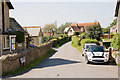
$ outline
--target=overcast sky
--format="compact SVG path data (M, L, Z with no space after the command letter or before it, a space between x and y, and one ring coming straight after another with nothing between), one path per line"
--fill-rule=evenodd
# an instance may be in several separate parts
M14 17L20 24L22 26L42 26L42 27L46 24L51 23L55 23L53 22L57 21L57 25L60 26L60 25L65 23L66 22L82 23L87 22L92 22L96 21L100 22L101 26L104 27L108 27L111 22L115 19L114 14L115 14L116 0L74 0L74 3L73 0L72 0L68 2L68 0L64 0L66 2L63 2L63 0L52 0L48 2L48 0L34 0L34 3L33 0L29 0L31 1L29 3L28 0L25 1L27 2L21 2L20 0L16 0L16 2L11 0L12 3L15 9L14 10L10 10L10 17Z

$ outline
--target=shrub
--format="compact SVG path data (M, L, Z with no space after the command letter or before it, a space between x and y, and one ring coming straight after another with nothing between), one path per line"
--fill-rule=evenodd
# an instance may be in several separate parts
M95 39L84 39L82 40L81 41L81 46L83 47L85 43L92 43L99 44L99 42Z
M120 34L116 33L118 34L115 34L113 38L111 43L111 47L116 48L114 49L120 50Z
M48 41L50 37L48 36L44 36L43 39L43 43L47 42Z
M73 36L72 39L72 44L76 46L79 46L80 44L80 38L76 36Z
M81 40L86 38L86 33L82 33L78 36L80 37L80 42Z
M79 32L75 32L75 35L79 35L80 33Z

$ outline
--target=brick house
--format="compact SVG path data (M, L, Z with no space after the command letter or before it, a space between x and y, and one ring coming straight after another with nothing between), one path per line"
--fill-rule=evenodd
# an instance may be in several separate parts
M79 32L79 34L83 32L84 32L88 31L86 29L86 27L96 25L101 25L98 23L100 22L90 22L88 23L76 23L70 24L72 25L68 28L70 29L66 29L69 31L67 31L68 35L75 35L76 32ZM100 27L101 27L102 26L100 26Z
M99 22L90 22L88 23L75 23L71 24L71 26L75 26L79 28L81 32L86 32L87 31L86 28L87 26L100 25Z
M117 33L119 33L120 35L120 0L117 0L117 3L115 13L115 18L116 16L118 20L116 21L118 22L117 25Z
M69 27L68 36L72 36L77 34L75 33L78 33L78 36L81 32L81 30L76 26L71 26Z

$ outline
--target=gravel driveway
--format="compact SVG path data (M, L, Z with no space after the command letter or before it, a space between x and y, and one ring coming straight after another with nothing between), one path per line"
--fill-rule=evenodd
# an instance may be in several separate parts
M56 50L58 50L54 55L47 59L46 59L43 61L38 65L29 71L21 75L19 75L13 78L117 78L118 76L118 70L117 66L109 65L101 65L89 64L85 64L84 59L85 58L81 57L81 53L75 48L71 46L71 42L69 42L65 44L58 49Z

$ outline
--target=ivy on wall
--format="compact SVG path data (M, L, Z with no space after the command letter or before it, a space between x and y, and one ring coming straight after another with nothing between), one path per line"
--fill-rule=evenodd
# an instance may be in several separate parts
M25 40L24 33L20 31L16 31L16 42L21 43L23 43Z
M25 40L24 33L20 31L17 31L13 32L9 32L9 35L16 35L16 42L21 43L23 43Z

